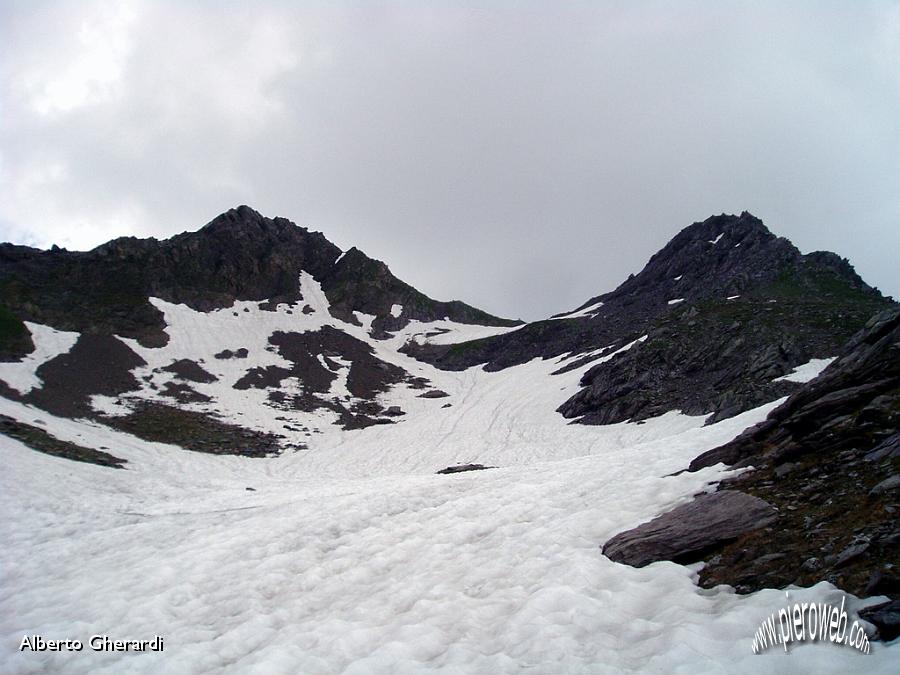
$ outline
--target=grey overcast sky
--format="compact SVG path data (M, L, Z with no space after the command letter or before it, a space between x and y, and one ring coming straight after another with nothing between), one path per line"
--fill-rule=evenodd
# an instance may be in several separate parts
M269 2L0 0L0 239L43 247L89 248L119 235L165 237L201 226L223 211L242 203L323 232L343 249L355 246L388 263L395 274L437 299L459 298L499 315L536 319L567 309L616 286L683 227L714 214L749 210L804 251L829 248L849 258L866 280L898 298L900 292L900 2L728 2Z

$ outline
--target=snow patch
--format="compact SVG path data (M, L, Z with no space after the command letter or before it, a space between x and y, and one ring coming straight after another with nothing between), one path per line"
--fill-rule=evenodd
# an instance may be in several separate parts
M773 382L780 381L786 381L798 383L805 383L811 381L821 373L837 357L832 357L821 359L812 359L808 362L797 367L790 373L772 380Z
M731 301L740 297L739 293L738 295L729 296L725 299Z
M308 273L304 271L300 275L300 292L306 304L316 313L328 315L329 313L330 304L320 284Z
M676 298L668 301L667 305L674 305L680 303L684 301L684 298Z
M563 315L550 317L551 320L556 320L576 318L590 316L594 316L599 308L605 304L601 301L593 304L582 309Z
M33 352L27 355L19 362L6 362L0 363L0 379L24 396L33 389L41 387L43 383L36 374L38 367L58 356L69 352L77 341L80 333L74 332L59 331L43 325L25 321L24 323L31 334L35 348Z
M395 337L390 343L397 348L410 341L420 344L448 345L505 334L522 328L525 324L514 326L484 326L473 324L462 324L445 319L436 321L424 322L413 320L401 330L393 333Z
M679 275L673 278L674 281L678 281L682 279L683 275Z
M367 333L371 333L373 323L377 316L357 311L354 311L353 313L363 326L363 330Z
M403 311L403 306L398 304L393 304L390 310L391 317L399 318Z
M724 233L720 233L715 239L711 240L709 240L709 243L713 245L717 244L722 238L724 235Z

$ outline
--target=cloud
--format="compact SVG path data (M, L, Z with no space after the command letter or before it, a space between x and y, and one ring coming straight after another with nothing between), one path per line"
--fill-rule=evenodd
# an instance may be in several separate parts
M892 252L898 249L900 114L900 11L897 3L680 3L436 3L137 2L3 3L0 22L0 239L84 249L123 234L165 236L199 226L239 202L323 231L343 248L355 245L387 262L398 275L436 298L462 298L496 313L533 319L564 310L616 285L685 225L714 213L750 210L804 249L829 248L850 257L867 280L900 295L900 278Z

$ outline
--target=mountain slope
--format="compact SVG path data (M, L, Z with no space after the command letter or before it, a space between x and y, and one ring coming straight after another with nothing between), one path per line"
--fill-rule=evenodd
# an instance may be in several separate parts
M633 349L588 371L582 381L584 389L558 408L565 417L592 425L645 419L675 408L692 415L715 413L714 420L727 417L790 393L797 385L789 380L777 380L810 360L830 358L876 312L893 304L859 278L848 262L829 252L802 255L791 243L772 234L761 221L746 212L738 216L715 216L686 228L649 260L644 269L609 293L591 299L573 312L529 325L514 333L449 347L412 346L410 353L441 368L457 369L483 363L490 370L506 368L538 356L545 358L614 348L642 339Z
M559 373L579 370L581 387L553 406L566 418L593 425L642 420L674 410L721 420L792 392L798 385L791 371L805 364L825 363L870 315L892 303L861 281L847 262L828 252L804 255L750 214L713 217L685 228L636 274L611 292L591 299L573 312L526 325L497 318L459 302L437 302L392 275L387 266L354 248L344 253L322 236L281 218L269 219L244 206L224 213L199 230L161 241L123 238L82 254L0 245L0 310L6 312L4 349L11 373L23 378L18 388L0 371L0 393L66 416L101 417L160 441L206 437L205 450L246 452L246 432L263 448L303 447L332 423L351 430L395 422L410 409L409 400L428 396L432 408L443 406L440 369L454 371L481 364L491 373L540 358L557 360ZM280 418L276 424L256 410Z
M212 452L247 452L248 440L270 450L282 446L302 447L309 436L332 422L348 429L387 423L404 412L393 401L409 389L417 395L428 391L428 380L411 373L422 367L381 343L395 336L387 330L412 335L488 334L514 329L519 323L501 319L459 302L437 302L393 276L386 265L353 248L345 254L321 236L280 218L267 219L246 206L221 215L202 228L164 241L121 238L85 253L42 251L8 245L0 246L0 301L6 316L3 349L8 357L7 378L0 371L0 392L59 415L100 418L150 439L182 443ZM260 417L250 430L241 418L254 405L283 420L275 424Z
M10 313L7 361L0 361L0 540L1 631L16 646L25 634L123 637L165 637L164 653L0 652L0 670L75 673L94 671L402 672L428 669L472 672L617 670L703 672L792 668L777 650L756 657L750 643L759 623L785 603L783 590L737 595L729 587L696 588L697 572L668 562L634 569L603 556L597 545L732 478L723 463L682 471L700 452L725 445L778 406L778 400L733 416L690 416L671 409L692 401L703 412L707 386L717 395L750 382L764 399L800 385L768 382L802 364L794 379L814 375L866 307L890 305L832 254L801 255L746 214L701 222L653 261L651 271L559 318L524 326L489 317L461 304L435 302L392 276L385 266L352 249L343 256L320 235L238 208L202 230L163 242L126 240L104 256L3 247L0 268ZM661 373L606 401L582 401L589 414L646 417L641 424L574 425L558 411L596 382L627 372ZM859 600L826 583L791 590L792 602L845 604L851 621L870 600ZM803 667L851 669L859 664L853 649L804 649ZM897 645L874 645L866 663L887 673L896 662ZM762 372L745 371L746 355L775 344L776 357L762 356ZM894 421L865 416L865 434L875 437ZM857 521L837 515L827 525L849 538ZM469 464L497 468L437 476L443 468ZM661 334L677 347L667 362L656 356ZM709 383L702 370L706 358L720 379ZM853 456L852 472L865 473L865 459ZM777 335L796 343L781 356ZM804 537L793 519L784 536ZM490 357L463 370L460 361ZM701 373L679 369L682 357ZM119 273L128 294L116 294Z
M196 232L187 232L163 241L122 237L87 252L45 251L8 244L0 245L0 303L18 319L41 323L62 330L99 334L114 334L139 340L144 346L162 346L167 342L162 315L148 300L151 296L203 312L223 308L238 300L263 302L263 309L300 301L299 272L305 271L321 284L341 315L350 321L353 310L368 313L399 328L412 318L423 320L443 319L484 325L511 326L519 322L503 320L460 303L435 302L394 277L385 265L352 248L343 258L340 249L318 232L311 232L283 218L268 219L245 205L222 214ZM406 315L390 316L391 307L413 301Z

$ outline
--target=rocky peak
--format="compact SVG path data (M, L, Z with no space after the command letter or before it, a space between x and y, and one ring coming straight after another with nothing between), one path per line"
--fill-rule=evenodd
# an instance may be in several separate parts
M805 256L787 240L773 235L759 219L746 212L739 215L718 215L686 227L649 260L644 269L611 292L593 298L581 306L595 309L532 324L509 334L455 346L427 346L410 350L418 357L444 368L460 369L479 364L492 371L524 363L536 357L556 358L564 354L596 353L596 349L631 347L587 371L581 381L583 389L559 407L560 414L583 423L605 424L644 419L677 409L692 415L714 414L709 420L720 420L792 392L798 385L781 378L809 360L831 357L873 314L893 304L862 281L846 260L826 251ZM563 369L581 366L587 361L574 359Z
M307 228L298 226L289 220L279 217L269 219L247 205L240 205L221 214L201 228L196 234L202 236L227 237L240 239L265 237L278 238L308 232Z
M385 264L354 248L344 254L320 232L312 232L282 217L268 218L244 204L223 213L199 229L162 240L121 237L87 252L45 251L7 244L0 247L0 303L16 321L30 320L65 330L104 335L113 334L139 339L145 345L160 346L168 340L162 315L147 299L151 296L204 311L227 307L237 300L262 301L262 309L273 309L278 302L295 303L301 300L299 273L306 272L321 284L337 317L358 324L354 311L364 312L379 317L374 326L379 334L402 327L412 319L429 320L447 317L462 322L502 325L514 324L458 302L436 302L395 277ZM15 353L20 355L29 342L17 341ZM404 307L401 316L393 316L394 304Z
M771 233L761 220L746 211L737 216L722 214L688 226L652 257L641 272L627 280L611 293L597 298L607 303L619 301L629 304L637 297L647 302L665 302L677 298L694 300L706 297L734 295L742 292L750 285L774 278L787 265L796 264L803 256L787 239L777 237Z

